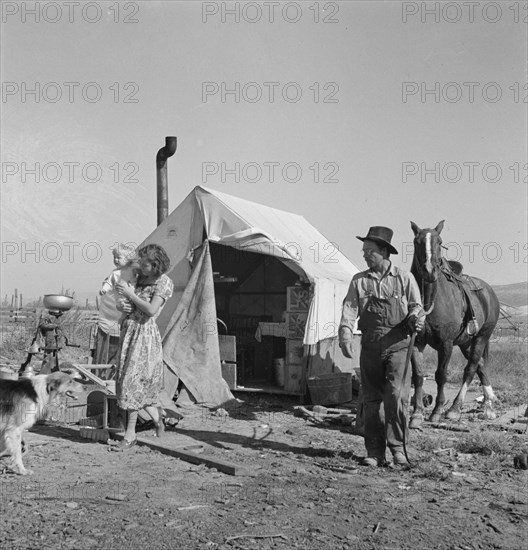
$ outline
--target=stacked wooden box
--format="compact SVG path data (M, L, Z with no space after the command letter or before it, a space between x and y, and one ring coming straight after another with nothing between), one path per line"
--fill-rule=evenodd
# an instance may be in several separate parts
M236 337L231 335L219 335L219 343L222 377L227 382L229 389L236 389L237 385L237 374L236 351Z
M110 436L108 429L102 428L97 428L85 426L81 426L79 432L80 437L86 439L90 439L94 441L99 441L106 442L109 440Z
M285 373L285 383L284 390L296 393L301 393L302 372L305 365L304 348L303 341L311 298L309 290L299 286L287 287L286 332L286 350Z

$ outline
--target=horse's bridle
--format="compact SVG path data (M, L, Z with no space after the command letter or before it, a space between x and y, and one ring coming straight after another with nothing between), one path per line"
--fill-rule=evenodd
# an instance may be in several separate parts
M421 279L421 293L424 303L423 305L427 315L431 313L434 307L434 302L437 290L436 285L439 276L441 272L442 258L441 253L436 255L433 261L433 253L431 245L431 233L427 231L425 241L425 251L426 257L424 263L419 262L415 253L415 261L416 267ZM442 240L438 235L438 246L442 247ZM415 252L416 248L417 238L415 238ZM433 280L428 280L432 277Z

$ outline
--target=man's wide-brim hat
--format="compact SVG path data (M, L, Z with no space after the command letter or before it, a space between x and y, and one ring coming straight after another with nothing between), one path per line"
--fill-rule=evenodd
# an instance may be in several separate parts
M357 236L358 239L362 241L369 240L375 242L380 245L387 248L391 254L398 254L398 252L391 243L393 232L390 228L385 227L381 226L374 226L369 229L367 236L363 237Z

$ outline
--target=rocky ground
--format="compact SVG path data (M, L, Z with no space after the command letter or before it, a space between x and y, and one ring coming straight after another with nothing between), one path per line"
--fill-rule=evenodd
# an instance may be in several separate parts
M401 549L527 549L528 496L526 491L528 471L513 468L514 454L528 451L522 429L512 430L509 422L487 427L470 413L453 426L469 431L462 432L425 426L421 432L412 432L410 446L415 466L408 469L366 469L359 462L364 453L362 437L353 433L354 427L330 424L315 424L293 415L294 401L246 395L243 406L218 413L190 406L185 418L161 440L154 439L152 429L141 432L141 440L174 448L191 446L197 454L239 466L240 475L229 475L201 464L193 464L151 449L148 445L138 445L126 452L116 452L111 445L80 438L77 427L54 422L36 426L26 438L31 448L23 461L35 473L25 478L5 472L0 476L1 548L18 549L189 549Z

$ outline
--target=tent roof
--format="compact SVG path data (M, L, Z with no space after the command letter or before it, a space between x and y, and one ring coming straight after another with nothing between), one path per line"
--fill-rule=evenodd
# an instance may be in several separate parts
M163 334L175 306L179 301L189 281L191 274L189 251L203 245L204 231L210 241L243 251L259 253L277 258L300 276L306 276L313 286L313 296L306 325L304 344L312 344L322 339L333 337L337 334L343 302L353 276L359 271L345 256L303 217L292 213L259 204L197 185L180 204L147 238L143 244L156 243L165 248L171 260L172 269L168 274L174 282L175 288L174 296L161 313L157 321Z
M302 268L310 279L324 279L349 283L352 277L359 270L338 250L337 245L331 243L302 216L266 206L208 188L196 186L189 196L194 195L203 217L207 236L211 241L278 256L283 260L290 261Z

